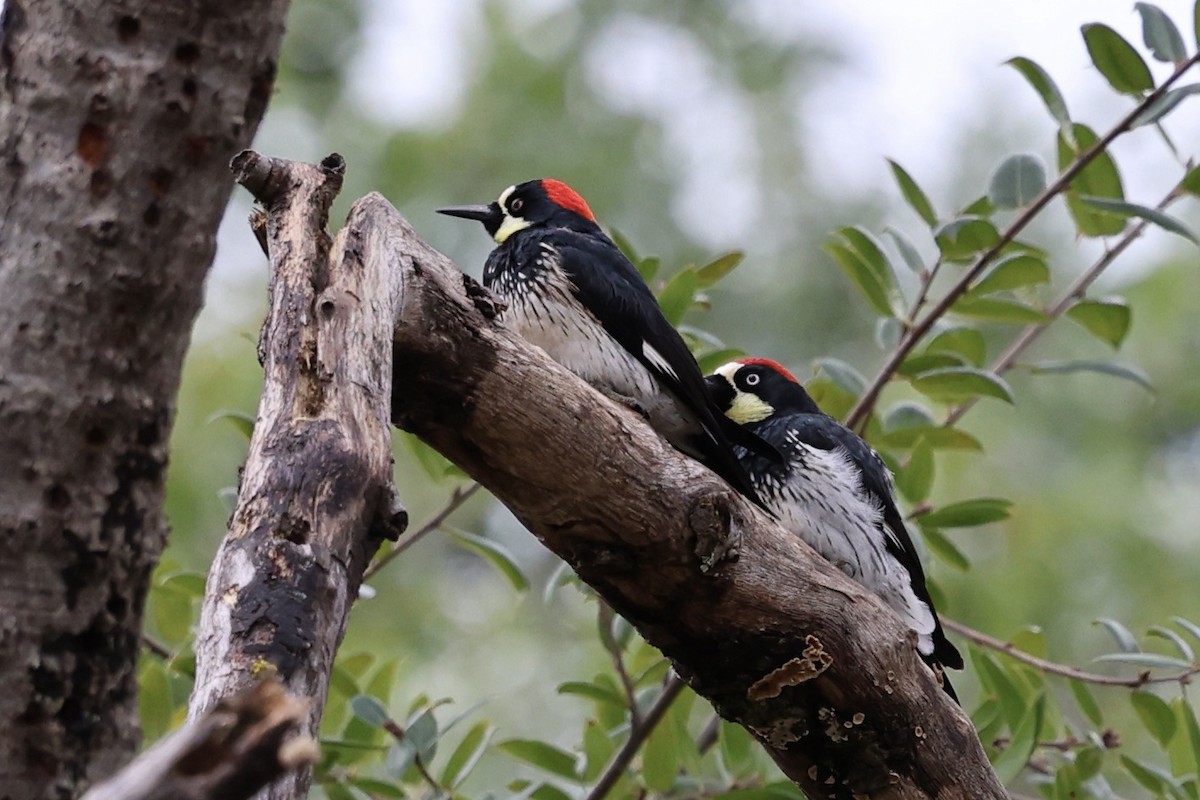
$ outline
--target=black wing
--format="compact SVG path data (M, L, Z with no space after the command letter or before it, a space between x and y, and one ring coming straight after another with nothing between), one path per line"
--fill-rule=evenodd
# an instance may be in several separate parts
M911 576L911 585L918 599L927 604L934 616L935 628L932 637L934 645L933 659L939 664L961 670L964 664L961 654L946 638L926 585L926 578L919 556L895 503L886 466L878 454L856 434L825 414L801 414L789 418L791 427L803 443L822 450L842 449L859 471L864 489L872 501L881 508L887 529L885 538L888 551L898 560Z
M702 446L707 465L743 494L766 509L732 450L730 440L733 428L738 428L738 442L773 460L782 460L776 450L736 425L728 426L721 424L725 417L712 401L699 368L682 338L664 317L655 298L634 266L607 237L600 233L589 235L560 228L547 244L555 249L563 270L570 278L576 298L594 314L607 333L649 370L662 385L697 417L707 440Z

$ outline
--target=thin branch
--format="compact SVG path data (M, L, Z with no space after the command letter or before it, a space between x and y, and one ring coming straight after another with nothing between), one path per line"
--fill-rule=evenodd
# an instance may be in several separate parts
M1188 70L1200 61L1199 52L1179 66L1157 89L1149 94L1098 140L1065 169L1055 181L1045 188L1005 230L994 245L978 257L976 261L920 321L914 323L902 339L848 414L846 420L847 427L855 428L873 407L882 388L933 325L967 290L971 284L1016 236L1035 218L1050 201L1067 189L1072 181L1119 136L1130 129L1135 119L1151 104L1157 100Z
M685 684L672 670L665 679L662 691L645 715L640 725L631 726L629 737L607 766L585 800L601 800L612 790L647 738L661 720L682 691Z
M616 617L615 612L602 598L598 598L599 605L598 614L598 626L602 644L609 655L620 680L626 699L627 706L630 712L631 727L636 728L642 723L641 713L638 707L634 683L628 672L625 664L621 647L614 637L612 630L612 624Z
M473 482L464 487L460 486L455 488L445 505L429 517L414 531L392 546L390 550L374 561L364 574L363 583L367 582L385 566L426 535L440 527L450 515L468 501L481 487L480 483Z
M1192 676L1200 673L1200 664L1194 665L1186 670L1166 675L1154 676L1147 670L1132 678L1102 675L1089 672L1073 666L1061 664L1034 656L1021 650L1011 643L990 636L954 620L942 616L941 621L944 627L979 645L1004 653L1014 659L1030 665L1045 673L1058 675L1097 685L1118 686L1136 689L1151 684L1179 683L1186 684Z
M1018 357L1047 329L1050 324L1058 319L1081 297L1091 285L1148 227L1149 221L1142 219L1130 228L1112 248L1107 249L1103 255L1071 284L1061 297L1046 313L1046 320L1027 326L1013 343L994 363L990 369L996 375L1003 374L1015 364ZM953 426L978 400L971 399L956 407L950 412L944 426ZM1156 210L1163 211L1182 195L1182 179L1155 206Z
M174 654L167 646L161 643L151 636L143 632L140 635L140 640L143 646L151 653L165 660L171 659Z

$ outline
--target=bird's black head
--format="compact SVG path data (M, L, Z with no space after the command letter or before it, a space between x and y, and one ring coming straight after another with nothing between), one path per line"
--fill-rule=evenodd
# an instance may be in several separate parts
M788 370L776 362L759 358L746 358L728 362L706 378L706 384L713 399L729 418L741 425L761 422L781 412L821 413L819 408L802 386Z
M486 205L449 207L438 209L439 213L480 221L498 244L503 244L515 233L530 227L559 227L596 229L595 217L582 197L563 182L549 178L529 181L509 187L502 192L498 200Z

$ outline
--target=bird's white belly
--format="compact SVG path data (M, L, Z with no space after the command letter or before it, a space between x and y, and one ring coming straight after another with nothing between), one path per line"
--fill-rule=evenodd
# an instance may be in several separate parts
M932 653L935 623L932 611L913 591L911 577L903 566L886 548L886 529L880 508L870 505L860 487L857 472L840 450L827 451L800 445L804 450L804 465L793 468L784 486L762 487L764 495L784 526L802 536L809 545L849 576L875 593L918 634L918 650L924 654Z

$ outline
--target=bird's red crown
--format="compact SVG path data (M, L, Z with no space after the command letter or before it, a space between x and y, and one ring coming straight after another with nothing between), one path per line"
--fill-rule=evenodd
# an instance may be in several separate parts
M765 367L773 370L789 381L795 383L800 383L793 374L779 363L769 359L763 358L744 358L738 360L738 363L744 365L755 365Z
M543 189L550 200L561 208L571 211L595 223L595 217L585 200L574 190L562 181L547 178L541 181Z

